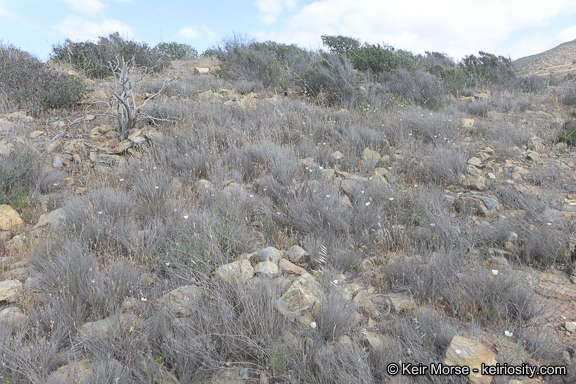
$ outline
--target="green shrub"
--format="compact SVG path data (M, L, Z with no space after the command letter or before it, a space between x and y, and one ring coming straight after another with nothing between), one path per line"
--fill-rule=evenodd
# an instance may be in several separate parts
M191 46L187 44L181 44L174 42L168 43L159 43L154 49L164 54L166 58L170 60L191 59L198 57L198 51Z
M516 79L516 73L510 59L492 54L480 51L479 56L471 55L466 56L460 64L460 68L462 68L468 77L480 85L491 83L504 84Z
M12 46L0 46L0 87L15 108L31 108L36 110L50 108L66 107L75 105L86 95L87 89L83 81L66 73L57 72L28 53Z
M576 146L576 123L573 121L569 121L565 123L561 132L557 134L557 141L566 143L567 145L572 147Z
M113 75L109 63L119 57L123 57L125 61L129 61L133 59L136 66L143 68L149 72L158 72L164 68L169 62L165 54L160 50L156 48L152 49L145 43L140 43L133 41L125 40L117 32L105 37L100 37L98 42L87 41L75 43L68 39L63 44L53 46L52 59L73 64L76 68L84 72L88 77L95 78L102 78Z
M221 61L220 76L230 79L252 81L260 81L266 86L279 87L286 90L294 77L294 72L306 56L306 51L293 45L281 44L269 41L261 43L262 42L247 41L238 37L224 41L224 45L214 50L217 59Z
M9 204L16 210L26 207L25 199L27 192L25 181L26 177L33 167L33 157L30 152L18 150L14 150L8 155L0 155L0 204Z
M359 40L354 38L342 36L331 36L323 35L321 37L323 44L329 48L331 53L342 54L349 54L355 51L360 48L360 44Z

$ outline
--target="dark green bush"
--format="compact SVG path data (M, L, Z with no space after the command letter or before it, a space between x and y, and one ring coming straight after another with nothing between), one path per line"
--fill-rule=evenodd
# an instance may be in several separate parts
M198 51L190 45L186 44L182 44L174 42L168 43L160 43L154 48L158 51L163 53L168 60L192 59L198 57Z
M323 44L329 48L331 53L342 54L349 54L355 51L360 48L360 44L359 40L351 37L339 36L331 36L323 35L321 37Z
M220 75L225 78L250 81L260 81L266 86L279 87L286 90L294 77L294 71L306 58L306 51L296 46L277 43L269 41L262 43L235 37L224 41L223 46L213 50L217 59L221 61Z
M49 108L67 107L77 104L87 94L87 89L83 81L66 73L57 72L28 53L12 46L0 46L0 84L2 91L16 108L29 108L37 110Z
M133 41L125 40L117 32L105 37L100 37L98 42L87 41L75 43L68 39L63 44L53 46L52 59L73 64L76 68L84 72L88 77L95 78L102 78L113 75L109 63L113 61L118 57L123 57L127 62L133 59L136 66L143 68L149 72L158 72L164 68L169 62L168 57L160 50L155 48L151 48L145 43L140 43Z
M479 56L471 55L465 56L460 66L469 78L480 85L488 83L504 84L512 81L516 79L516 73L514 68L510 59L492 54L480 51Z
M576 123L573 121L567 121L563 126L562 132L558 133L557 138L558 142L563 142L572 147L576 146Z

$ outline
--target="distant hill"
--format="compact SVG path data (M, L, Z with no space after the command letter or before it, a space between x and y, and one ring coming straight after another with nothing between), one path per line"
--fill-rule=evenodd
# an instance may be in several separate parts
M513 61L514 67L522 73L557 78L573 77L576 73L576 39L559 45L553 49L537 54L524 57Z

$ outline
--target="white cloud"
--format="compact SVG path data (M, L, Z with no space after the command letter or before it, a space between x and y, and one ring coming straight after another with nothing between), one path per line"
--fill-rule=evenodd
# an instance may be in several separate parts
M86 14L90 15L91 14L97 14L103 12L107 6L99 0L63 0L63 2L69 5L72 10Z
M283 13L285 9L293 9L296 5L296 0L256 0L255 4L260 13L260 18L263 23L269 25L274 24L277 20L279 16Z
M191 40L200 37L214 37L215 33L206 25L201 25L199 26L193 26L181 28L179 32L175 36Z
M558 38L563 42L571 41L576 39L576 25L564 29L558 34Z
M426 51L438 51L445 52L454 57L459 57L482 50L504 55L508 52L499 52L512 34L521 32L530 28L547 26L555 16L565 16L576 13L573 0L550 0L546 2L539 0L469 0L401 1L392 3L379 0L318 0L302 7L294 13L282 28L269 33L264 29L251 32L261 38L313 47L321 45L320 36L326 34L352 36L371 43L384 43L419 53ZM257 5L262 14L276 16L283 12L285 1L276 0L266 6L264 1L257 1Z
M64 21L59 24L54 26L64 37L75 41L96 40L101 36L108 36L110 33L119 32L121 36L131 38L134 34L134 29L130 26L114 19L104 19L99 23L87 20L81 17L69 15Z

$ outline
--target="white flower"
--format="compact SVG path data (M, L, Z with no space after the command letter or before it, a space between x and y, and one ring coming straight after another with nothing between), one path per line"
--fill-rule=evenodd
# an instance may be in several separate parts
M145 297L141 297L141 301L144 302L146 302L148 299Z
M504 333L506 337L510 337L513 336L513 333L506 330Z
M369 206L371 203L372 202L367 202L366 201L365 206Z
M188 215L184 215L183 218L187 220L189 217Z
M165 265L168 266L170 265L170 262L166 262Z
M159 189L159 186L155 186L155 189Z
M119 179L120 183L121 182L125 180L122 178Z
M103 214L103 211L99 211L97 212L99 215Z
M496 276L497 274L498 276L499 271L497 270L492 270L492 274Z
M337 285L338 284L338 280L334 280L331 282L335 285Z
M392 201L395 199L392 197L390 197L389 200Z
M315 322L311 322L310 324L311 328L315 329L317 327L317 323Z
M457 349L455 350L456 354L460 354L463 352L461 350Z

